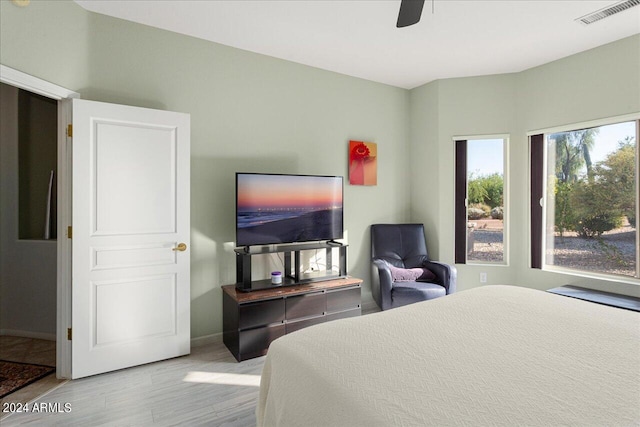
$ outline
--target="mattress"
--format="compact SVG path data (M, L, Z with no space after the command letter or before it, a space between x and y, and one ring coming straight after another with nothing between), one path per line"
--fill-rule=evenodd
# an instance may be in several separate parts
M256 413L258 426L436 426L459 425L488 426L539 426L564 425L587 426L640 426L640 313L592 303L536 290L512 286L486 286L383 312L321 324L279 338L271 344L264 364Z

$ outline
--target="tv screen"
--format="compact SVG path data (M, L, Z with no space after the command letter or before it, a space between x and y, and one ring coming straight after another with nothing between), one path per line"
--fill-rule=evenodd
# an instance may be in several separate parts
M343 235L343 178L338 176L287 175L279 174L236 173L236 245L241 246L259 245L340 239Z

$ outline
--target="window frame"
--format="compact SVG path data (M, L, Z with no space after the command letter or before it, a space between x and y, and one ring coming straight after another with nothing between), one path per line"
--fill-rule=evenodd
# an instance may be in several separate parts
M509 183L509 148L510 134L491 134L487 135L456 136L452 138L454 150L454 263L459 264L504 267L509 265L510 261L509 252L509 231L511 208L510 210ZM467 218L468 198L468 143L471 141L501 139L503 143L503 207L504 211L503 226L503 260L498 262L490 261L468 260Z
M530 268L545 271L593 279L604 280L640 285L640 234L638 234L638 219L636 225L636 266L635 276L617 275L570 268L546 263L545 255L547 247L545 231L547 226L547 186L548 148L546 142L546 136L550 134L574 131L628 122L635 122L636 132L635 138L636 148L636 160L635 165L636 177L640 177L640 113L633 113L624 115L559 126L527 132L529 144L529 170L530 212L529 220L530 226ZM640 184L636 184L636 219L640 211Z

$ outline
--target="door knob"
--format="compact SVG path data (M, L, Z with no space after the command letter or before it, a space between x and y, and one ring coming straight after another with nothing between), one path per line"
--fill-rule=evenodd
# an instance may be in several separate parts
M176 247L171 250L176 251L185 251L187 249L187 245L184 243L179 243Z

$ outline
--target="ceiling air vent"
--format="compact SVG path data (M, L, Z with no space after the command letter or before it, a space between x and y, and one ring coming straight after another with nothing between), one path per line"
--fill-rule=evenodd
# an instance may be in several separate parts
M623 0L611 6L604 8L592 13L588 14L576 19L576 21L582 22L583 24L587 25L608 17L628 9L632 7L640 5L640 0Z

